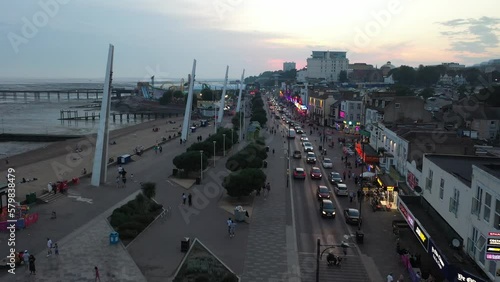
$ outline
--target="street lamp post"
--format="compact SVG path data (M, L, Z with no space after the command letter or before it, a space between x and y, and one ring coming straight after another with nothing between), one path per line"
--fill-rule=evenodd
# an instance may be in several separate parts
M213 141L214 149L213 158L214 166L215 168L215 160L216 146L216 141L215 140Z
M223 134L223 155L225 158L225 140L226 134Z
M203 180L203 150L200 150L200 180Z

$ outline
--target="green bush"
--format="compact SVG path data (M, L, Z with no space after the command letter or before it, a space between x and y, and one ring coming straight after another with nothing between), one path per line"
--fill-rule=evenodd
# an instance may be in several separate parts
M131 222L128 222L123 224L118 227L118 231L121 232L121 231L129 229L130 230L136 230L138 233L145 229L148 226L140 222L134 221Z
M199 152L200 150L209 158L213 156L213 142L211 141L205 141L201 142L194 143L186 150L189 151L195 151Z
M163 208L163 205L159 204L155 202L151 202L149 207L149 211L153 213Z
M173 164L179 169L181 169L187 172L195 171L199 171L200 170L200 166L201 164L203 167L203 169L207 167L208 163L208 159L204 153L201 158L200 153L201 152L193 151L189 151L176 156L173 160ZM200 163L200 157L202 161L200 165Z
M122 212L117 212L117 210L115 210L111 216L110 220L110 224L115 228L129 221L130 220L130 216L126 214L120 213Z
M262 187L265 182L266 178L265 173L260 169L252 168L249 168L234 172L224 178L223 182L223 186L227 191L228 195L232 197L236 197L247 196L251 193L256 189Z
M145 224L146 226L148 225L154 220L155 216L151 214L139 214L141 215L136 215L132 217L131 216L131 221L140 222L138 223Z
M119 231L119 236L121 240L130 240L135 238L139 233L137 230L126 229Z

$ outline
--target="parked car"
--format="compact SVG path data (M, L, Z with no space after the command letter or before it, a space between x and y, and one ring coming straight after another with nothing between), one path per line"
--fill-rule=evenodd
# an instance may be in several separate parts
M335 183L342 183L343 181L343 179L341 175L339 174L341 173L335 172L330 172L329 179L330 183L334 184Z
M331 198L331 194L329 188L327 186L323 185L318 185L317 191L316 192L318 200L325 199L329 199Z
M306 175L305 170L302 168L298 167L294 169L293 176L296 179L305 179Z
M301 159L302 158L301 151L297 150L296 149L293 153L293 158L297 159Z
M335 183L334 186L334 190L336 195L341 196L348 196L348 189L346 184L342 183Z
M310 172L311 179L321 179L322 177L322 173L320 169L321 168L316 167L312 167L311 171Z
M360 214L358 210L356 209L350 208L344 210L344 214L346 223L353 224L359 224L361 221Z
M322 162L322 164L323 168L327 169L328 168L333 168L333 164L330 158L324 158Z
M306 163L313 164L315 164L317 162L316 155L312 152L308 152L306 156Z
M320 213L322 217L335 218L336 214L336 210L334 205L332 201L327 199L323 199L320 203Z

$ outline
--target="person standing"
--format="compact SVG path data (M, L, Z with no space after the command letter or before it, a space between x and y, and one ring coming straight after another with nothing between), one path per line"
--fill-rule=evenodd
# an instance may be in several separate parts
M231 218L228 218L227 223L228 231L228 233L231 237L231 227L233 222Z
M352 203L353 202L354 194L351 190L349 193L349 201Z
M59 255L58 244L56 243L54 243L54 252L57 257Z
M184 193L182 193L182 204L185 205L186 203L186 194Z
M94 267L95 273L95 282L100 281L101 281L100 278L99 270L97 266Z
M35 259L34 255L31 254L29 257L29 264L30 276L31 274L36 275Z
M47 253L47 257L51 255L52 253L53 242L52 241L50 238L47 238L47 246L48 250Z
M233 220L231 223L230 230L230 237L234 237L235 235L235 230L236 224Z
M391 273L387 275L387 282L393 282L394 280L392 271Z
M346 179L346 171L343 172L343 178L345 182Z
M191 206L192 206L192 195L193 194L189 193L188 198L188 205Z
M159 148L159 152L162 153L162 146L160 144Z
M23 254L23 260L26 268L29 268L29 261L30 255L28 251L29 250L25 250Z

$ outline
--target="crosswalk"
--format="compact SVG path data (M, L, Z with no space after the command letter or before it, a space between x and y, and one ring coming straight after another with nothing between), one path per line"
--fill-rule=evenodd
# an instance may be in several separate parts
M348 255L342 262L341 266L328 266L325 255L319 262L319 281L322 282L330 281L341 282L365 282L370 281L369 275L366 271L359 255ZM316 282L316 253L299 253L299 262L301 270L301 282Z

